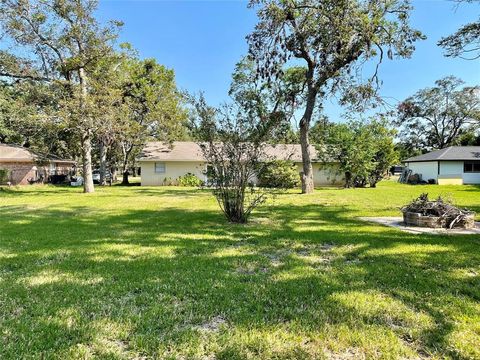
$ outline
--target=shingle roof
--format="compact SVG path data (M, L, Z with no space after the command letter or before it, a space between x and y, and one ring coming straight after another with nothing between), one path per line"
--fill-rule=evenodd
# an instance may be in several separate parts
M171 144L162 142L148 142L137 158L138 161L205 161L199 145L194 142L178 142L176 141ZM270 145L266 146L265 151L268 157L272 157L278 160L290 160L296 162L302 162L301 149L300 144L278 144L276 145ZM310 151L313 157L316 152L314 146L310 145ZM313 159L313 161L318 161L317 159Z
M42 156L26 148L17 145L7 144L0 144L0 162L32 162L44 158L48 160L58 162L73 163L76 161L64 159L61 159L55 156Z
M440 161L471 160L480 160L480 146L453 146L443 149L434 151L421 155L409 158L403 161L406 162L416 162L435 161L442 160Z

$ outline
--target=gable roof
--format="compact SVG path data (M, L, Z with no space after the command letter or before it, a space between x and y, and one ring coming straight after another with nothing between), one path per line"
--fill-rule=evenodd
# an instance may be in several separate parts
M453 146L443 149L434 151L421 155L409 158L402 162L414 162L437 161L449 161L476 160L480 160L480 146Z
M33 162L45 159L49 161L57 162L62 163L75 163L74 160L61 159L55 156L49 155L41 155L21 146L17 145L9 144L0 144L0 162Z
M184 142L176 141L172 143L158 142L148 142L143 149L137 158L137 161L206 161L199 146L196 142ZM268 145L265 147L265 151L268 157L272 157L278 160L290 160L294 162L302 162L301 147L299 144L278 144L276 145ZM310 151L313 157L312 161L320 161L314 156L316 153L315 148L312 144L310 147Z

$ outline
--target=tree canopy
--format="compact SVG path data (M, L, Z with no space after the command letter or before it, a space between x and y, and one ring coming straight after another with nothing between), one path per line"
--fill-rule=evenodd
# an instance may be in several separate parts
M455 144L459 137L477 127L480 119L480 87L462 87L464 82L456 77L450 76L436 81L434 87L422 89L399 104L397 108L397 116L396 123L400 128L399 136L402 143L413 149L429 150L434 149L440 149Z
M372 97L378 84L378 65L387 57L409 57L414 50L414 42L423 37L421 33L409 26L409 16L411 8L407 1L357 0L251 0L250 6L259 6L258 15L259 21L254 30L248 37L249 47L249 55L255 62L259 75L269 83L276 81L290 64L300 61L305 68L302 87L305 93L304 98L303 115L299 123L303 163L302 192L307 193L313 191L313 177L309 144L309 132L311 120L316 107L321 106L323 98L333 93L342 92L342 103L357 103ZM357 70L370 59L377 59L377 65L372 75L367 79L359 79Z

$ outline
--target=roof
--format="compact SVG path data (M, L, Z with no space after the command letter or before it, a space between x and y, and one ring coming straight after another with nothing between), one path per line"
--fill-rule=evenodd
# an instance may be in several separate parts
M438 161L451 161L474 160L480 160L480 146L453 146L443 149L434 151L421 155L409 158L402 162L415 162Z
M143 149L137 158L138 161L205 161L205 160L200 147L196 142L184 142L176 141L172 143L158 142L148 142ZM278 144L276 145L267 145L265 149L267 156L280 160L290 160L294 162L302 162L301 147L299 144ZM311 155L316 154L315 148L311 144L310 149ZM319 161L318 159L314 158L313 161Z
M0 144L0 162L33 162L39 160L45 159L49 161L64 163L75 163L74 160L61 159L55 156L51 155L42 155L34 152L26 148L17 145L9 144Z

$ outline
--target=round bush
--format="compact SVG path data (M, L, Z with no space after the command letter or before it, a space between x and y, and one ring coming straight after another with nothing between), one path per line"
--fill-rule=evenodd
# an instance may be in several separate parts
M295 164L290 161L276 160L264 164L260 170L258 174L259 186L269 188L294 188L299 186L300 182L300 176L297 168Z
M178 178L178 185L180 186L193 187L197 187L201 185L202 185L202 180L200 179L195 175L191 173L188 173Z

